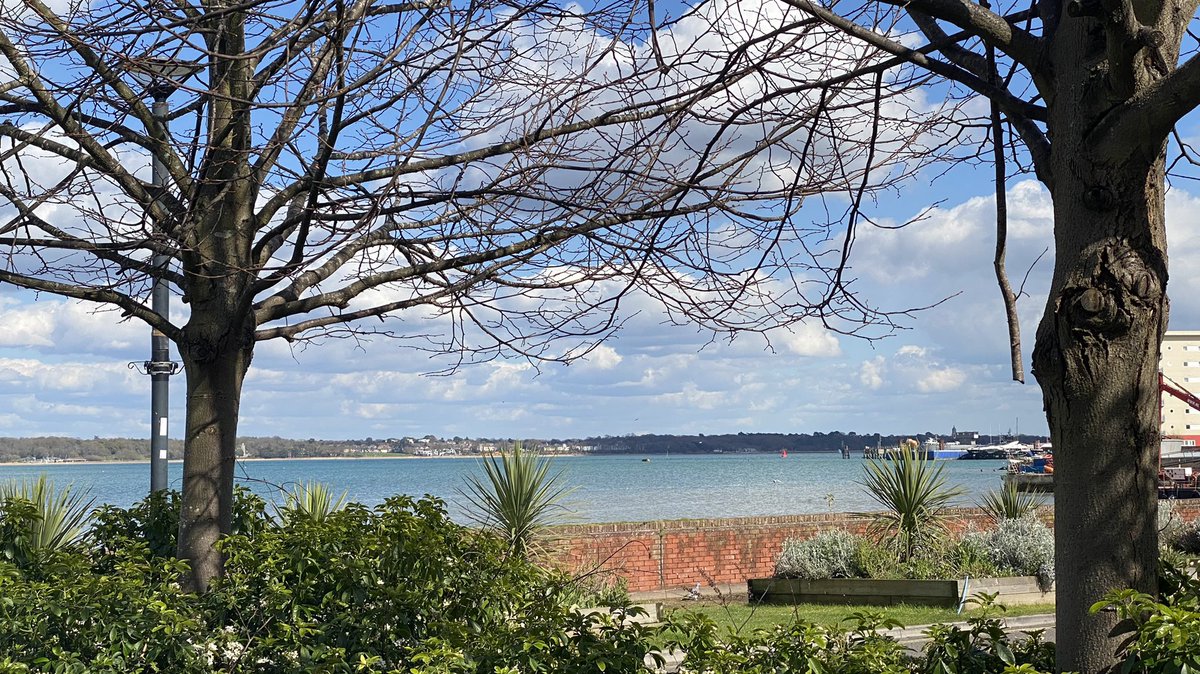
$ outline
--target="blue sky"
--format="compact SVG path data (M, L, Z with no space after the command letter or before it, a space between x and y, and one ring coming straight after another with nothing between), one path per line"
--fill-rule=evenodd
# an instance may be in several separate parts
M755 334L716 343L694 329L666 326L653 303L643 298L628 308L641 310L620 333L582 362L533 368L522 361L500 361L468 367L450 376L426 376L444 363L391 342L355 343L336 340L296 351L277 341L260 344L243 395L242 434L329 438L425 434L502 437L578 437L597 434L845 431L903 433L960 429L1045 433L1039 392L1033 381L1023 386L1009 381L1002 311L991 273L993 201L985 181L970 177L942 184L945 205L906 229L863 231L853 264L868 299L900 309L960 294L906 322L909 328L874 342L831 334L812 324L771 335L771 345ZM149 329L81 304L46 296L38 298L3 286L0 299L0 435L140 436L148 433L149 379L126 367L149 356ZM1200 304L1185 290L1200 280L1200 266L1188 255L1200 233L1200 199L1175 188L1169 193L1169 233L1172 249L1172 329L1195 329L1200 321ZM1050 197L1032 180L1010 184L1010 271L1016 283L1050 241ZM1052 264L1048 255L1033 268L1020 306L1027 360ZM182 428L183 378L172 382L173 436ZM892 217L900 221L913 214L899 206Z
M331 340L301 348L273 341L259 344L242 398L241 434L326 438L416 435L565 438L604 434L846 431L896 433L947 432L951 429L1046 434L1039 389L1027 369L1036 325L1043 309L1052 263L1050 197L1034 180L1020 176L1009 181L1009 272L1015 286L1030 272L1019 304L1028 384L1011 382L1003 310L993 275L994 205L990 167L959 166L936 179L922 174L870 209L875 221L885 226L904 222L938 203L924 218L902 229L862 227L851 263L861 297L884 309L899 310L945 302L902 321L903 329L871 341L834 334L811 322L765 336L747 334L728 342L692 328L667 325L661 307L648 297L634 295L624 306L629 318L620 332L580 362L536 368L521 360L501 360L466 367L448 376L429 376L449 362L389 341ZM149 358L149 328L96 306L0 287L0 435L145 436L149 431L149 379L127 365ZM1200 190L1176 183L1168 196L1168 237L1171 248L1172 329L1200 329L1200 299L1188 291L1200 281L1200 260L1193 255L1200 233ZM181 374L172 383L172 437L182 434L184 381ZM1196 135L1189 124L1182 135Z

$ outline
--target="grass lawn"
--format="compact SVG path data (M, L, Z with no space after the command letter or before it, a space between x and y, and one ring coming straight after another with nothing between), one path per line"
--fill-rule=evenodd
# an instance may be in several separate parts
M686 610L704 614L714 620L722 632L727 630L744 635L760 628L770 628L782 624L789 624L799 618L819 624L836 624L856 612L878 612L907 626L961 621L980 614L980 609L965 610L960 615L952 609L907 605L899 605L886 607L857 605L851 606L804 604L793 606L765 605L751 606L742 601L704 599L694 602L667 602L663 611ZM1003 615L1008 617L1048 613L1054 613L1054 604L1011 606Z

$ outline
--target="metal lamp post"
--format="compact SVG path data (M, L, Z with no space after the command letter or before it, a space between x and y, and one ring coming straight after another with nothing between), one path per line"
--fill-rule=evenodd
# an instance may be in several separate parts
M152 328L150 360L144 362L145 372L151 376L151 492L166 490L168 483L169 377L178 371L178 364L170 360L169 341L165 334ZM152 114L163 130L167 131L169 110L168 98L176 88L179 80L184 79L196 69L194 65L169 61L149 60L138 63L134 76L147 85L153 101ZM159 273L154 280L152 290L152 310L165 320L169 319L169 292L163 273ZM167 185L167 171L158 154L152 153L152 184L159 200ZM172 257L155 251L150 262L156 270L166 271Z

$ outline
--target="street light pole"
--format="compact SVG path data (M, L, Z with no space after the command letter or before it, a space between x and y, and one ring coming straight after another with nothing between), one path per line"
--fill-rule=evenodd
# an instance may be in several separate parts
M169 378L177 370L170 358L168 337L159 330L152 328L151 359L145 363L146 370L151 376L151 493L166 490L168 482ZM155 252L150 263L159 272L153 280L152 299L152 310L166 321L169 317L169 297L167 284L164 278L170 259L166 254ZM151 88L153 99L152 115L165 130L168 123L169 104L167 100L172 88L160 84ZM166 185L166 169L158 154L152 153L152 182L158 199Z

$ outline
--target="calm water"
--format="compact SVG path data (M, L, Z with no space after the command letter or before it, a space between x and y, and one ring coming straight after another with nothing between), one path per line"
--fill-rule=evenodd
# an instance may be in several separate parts
M864 511L878 509L855 481L862 477L862 459L843 460L833 452L826 454L792 454L787 458L771 455L734 455L656 456L646 464L639 455L570 457L554 458L554 465L576 489L569 497L577 522L641 521L659 519L700 518ZM483 474L476 458L387 459L348 460L263 460L238 463L239 481L270 500L277 498L279 485L316 480L330 485L353 501L373 506L393 494L430 494L446 499L454 516L461 517L462 497L456 492L467 473ZM0 479L47 474L57 485L72 484L87 489L96 502L127 506L144 496L149 484L149 464L42 464L26 466L0 466ZM948 482L967 489L961 504L972 505L983 492L1000 487L1003 461L943 461ZM170 486L180 488L182 463L170 464Z

